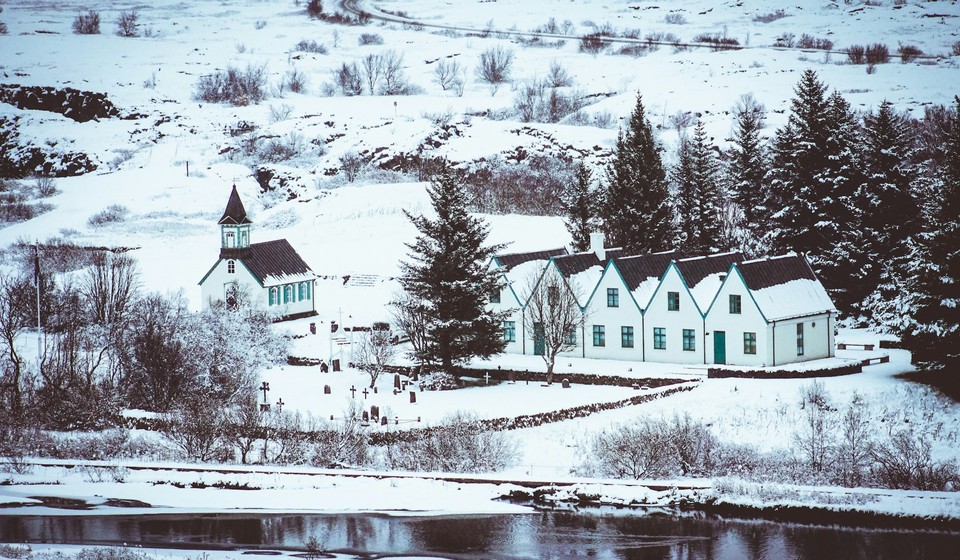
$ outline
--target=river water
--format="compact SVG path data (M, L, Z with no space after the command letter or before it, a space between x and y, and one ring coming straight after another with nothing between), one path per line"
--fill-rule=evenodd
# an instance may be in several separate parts
M374 554L429 555L460 559L574 558L683 560L888 559L955 559L960 557L960 534L956 533L857 529L658 515L643 515L603 509L589 512L543 512L513 515L420 517L394 517L375 515L254 515L246 514L106 516L0 516L0 542L149 545L153 546L303 549L308 539L314 536L326 550Z

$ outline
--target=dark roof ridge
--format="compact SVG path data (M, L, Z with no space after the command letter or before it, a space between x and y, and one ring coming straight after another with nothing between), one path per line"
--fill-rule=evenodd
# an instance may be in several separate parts
M245 209L240 198L235 184L234 183L223 215L218 222L219 225L230 224L242 225L243 224L251 224L252 222L248 217Z

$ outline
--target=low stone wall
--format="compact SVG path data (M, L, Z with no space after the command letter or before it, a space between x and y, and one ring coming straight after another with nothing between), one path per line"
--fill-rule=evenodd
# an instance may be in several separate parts
M863 363L853 363L831 368L823 368L807 370L734 370L718 368L708 368L708 378L712 379L725 378L777 379L799 379L840 376L862 373Z

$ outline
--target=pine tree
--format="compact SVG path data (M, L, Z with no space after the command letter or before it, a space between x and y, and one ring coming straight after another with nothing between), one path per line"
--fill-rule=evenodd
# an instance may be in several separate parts
M766 116L764 107L755 100L750 94L742 96L735 109L736 117L734 136L734 144L729 153L729 165L727 169L727 176L731 199L735 206L737 214L736 225L746 235L742 235L741 245L753 249L749 252L760 252L757 242L768 229L768 223L770 215L770 202L764 179L769 167L769 155L765 140L761 135Z
M561 196L561 203L565 217L564 223L572 239L571 246L574 252L586 251L589 247L591 232L597 229L596 207L595 196L590 190L592 179L592 173L582 160L577 166L574 175L574 182L567 186Z
M600 214L606 239L614 246L619 246L632 254L662 250L673 246L673 213L670 202L666 176L651 126L645 115L642 98L638 96L636 105L625 132L621 131L618 135L614 157L607 168L605 191L603 195Z
M725 243L722 239L723 229L722 213L724 204L722 187L720 183L719 166L714 147L707 136L703 122L698 118L692 139L682 138L678 151L678 163L675 174L675 179L677 186L677 211L680 230L681 245L688 254L701 255L718 252Z
M497 274L488 268L488 262L495 253L503 249L504 245L485 245L489 227L483 221L467 214L464 190L461 179L448 165L444 165L427 190L437 217L433 219L404 212L420 232L414 243L407 245L410 250L408 262L401 263L401 283L413 301L422 303L426 321L426 343L419 358L428 363L438 363L447 371L473 357L486 358L503 351L502 323L503 314L484 310L490 295L500 288Z
M861 188L863 177L860 151L861 141L859 124L848 103L839 92L834 92L828 99L826 151L826 165L816 175L818 181L820 198L817 208L818 220L816 224L822 245L811 256L812 263L817 269L825 288L829 291L838 309L849 312L870 292L870 288L855 280L862 269L870 264L863 250L861 224L863 212L856 197Z
M903 335L903 341L913 355L913 362L920 368L955 372L960 365L960 306L960 97L956 97L956 112L952 115L953 125L945 147L944 159L938 171L940 182L935 198L928 202L924 218L924 231L918 235L917 249L913 256L914 261L909 268L913 315Z

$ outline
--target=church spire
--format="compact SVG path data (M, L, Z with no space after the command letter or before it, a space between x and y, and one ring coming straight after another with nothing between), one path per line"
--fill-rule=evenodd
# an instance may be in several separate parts
M235 185L234 184L224 213L218 223L221 228L221 242L220 259L247 259L251 257L250 240L250 229L252 222L248 217Z
M218 224L222 225L231 224L236 225L253 223L248 218L244 207L237 191L236 185L233 185L225 211Z

